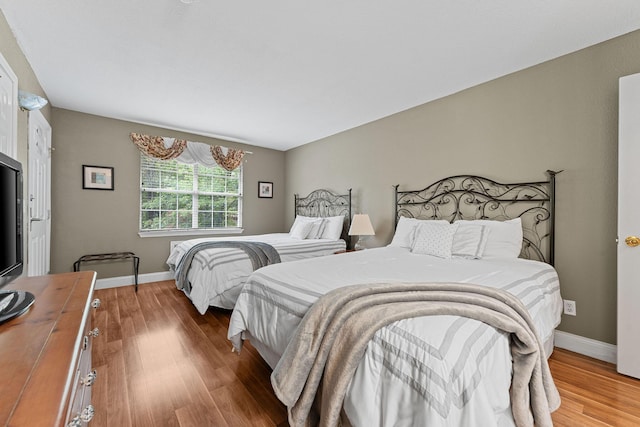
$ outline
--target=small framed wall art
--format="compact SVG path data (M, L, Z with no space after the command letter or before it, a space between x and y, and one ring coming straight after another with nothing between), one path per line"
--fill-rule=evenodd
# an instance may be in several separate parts
M261 198L273 198L273 183L271 182L266 182L260 181L258 187L258 197Z
M83 189L110 190L114 191L114 168L112 167L95 166L89 165L83 165Z

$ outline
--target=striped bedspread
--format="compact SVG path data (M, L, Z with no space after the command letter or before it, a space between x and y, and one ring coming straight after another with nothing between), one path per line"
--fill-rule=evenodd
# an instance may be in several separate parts
M168 258L167 263L174 275L178 288L183 289L201 314L205 313L209 306L214 306L227 309L232 309L244 282L254 270L251 258L243 249L235 247L212 247L197 252L193 257L190 267L186 273L187 286L179 285L177 268L183 258L194 246L209 242L221 242L225 241L234 242L244 241L262 242L268 244L276 250L282 262L286 262L320 256L331 255L346 248L345 240L336 241L324 239L300 240L290 238L288 233L263 234L265 235L193 239L182 242L175 247Z
M183 289L188 295L191 290L191 283L186 279L187 273L191 267L194 256L199 252L207 249L236 248L242 250L248 257L252 265L252 272L267 265L273 264L281 262L279 254L272 246L264 242L232 241L224 240L226 241L210 241L202 242L192 246L182 257L175 269L176 271L175 278L178 289Z
M404 426L418 425L515 426L511 410L510 393L512 365L508 334L477 320L453 315L436 315L399 320L379 329L368 344L348 388L344 403L344 412L353 426L383 425ZM249 338L271 366L275 367L308 309L318 298L334 289L353 284L397 282L449 282L478 284L504 290L516 296L526 307L541 341L548 341L560 320L562 305L557 274L551 266L536 261L491 259L480 260L444 259L412 254L406 249L389 247L294 263L268 266L251 275L240 295L230 321L229 336L237 350L241 348L242 337Z
M510 335L511 351L513 358L513 375L511 389L513 415L517 425L528 425L533 420L538 427L552 426L550 412L559 407L559 395L551 377L542 345L535 332L527 310L516 297L506 291L479 285L455 283L383 283L346 286L325 294L308 310L271 377L274 390L281 401L287 405L290 425L303 427L309 419L320 418L320 425L334 426L338 424L345 392L367 344L377 330L397 320L422 316L453 315L478 320ZM321 395L319 408L314 408L313 402Z

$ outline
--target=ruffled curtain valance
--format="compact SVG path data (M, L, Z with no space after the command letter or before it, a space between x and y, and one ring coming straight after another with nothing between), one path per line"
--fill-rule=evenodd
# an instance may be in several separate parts
M246 152L240 149L235 149L219 146L213 146L199 142L195 142L172 138L144 135L131 132L130 137L132 141L138 148L145 155L163 160L170 160L174 159L180 162L190 164L198 163L208 167L213 167L218 165L229 171L233 170L240 166Z
M236 169L240 165L245 154L243 150L232 149L228 148L226 149L227 153L225 154L222 149L227 147L215 146L211 146L210 149L212 157L214 158L218 165L229 171Z
M148 156L164 160L168 160L175 159L183 153L187 145L187 140L182 140L174 139L172 143L167 147L165 144L165 138L156 136L143 135L131 132L130 137L132 141L138 148L142 152Z

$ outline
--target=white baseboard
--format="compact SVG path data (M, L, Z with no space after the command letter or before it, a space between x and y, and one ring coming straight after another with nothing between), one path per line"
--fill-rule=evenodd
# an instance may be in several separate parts
M617 346L588 338L561 331L556 330L554 342L555 347L561 348L614 364L617 363Z
M133 285L135 282L134 274L129 276L114 277L96 280L96 284L95 289L105 289ZM138 283L141 284L160 281L169 280L173 279L173 274L169 270L164 272L150 273L138 275Z

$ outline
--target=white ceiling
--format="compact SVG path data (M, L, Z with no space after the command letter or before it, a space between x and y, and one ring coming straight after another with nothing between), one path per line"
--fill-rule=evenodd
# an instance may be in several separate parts
M0 7L53 106L283 150L295 147L412 107L640 28L640 0L324 0L320 1L274 0L0 0Z

